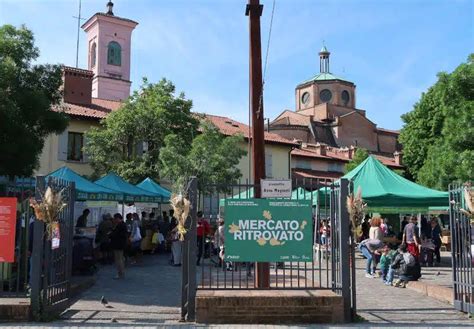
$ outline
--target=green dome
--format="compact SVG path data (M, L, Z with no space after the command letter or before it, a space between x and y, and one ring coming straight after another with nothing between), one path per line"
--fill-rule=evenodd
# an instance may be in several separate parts
M320 51L321 52L329 52L326 47L327 46L323 45Z
M352 82L343 78L336 76L331 73L319 73L312 78L301 83L300 85L302 85L310 82L319 81L334 80L338 80L352 83Z

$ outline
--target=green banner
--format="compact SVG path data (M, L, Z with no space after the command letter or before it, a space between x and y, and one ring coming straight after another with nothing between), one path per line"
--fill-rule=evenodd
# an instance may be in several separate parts
M229 261L244 262L274 262L293 261L308 262L312 261L313 250L312 243L313 225L311 207L311 200L281 200L259 199L226 199L225 204L225 259Z

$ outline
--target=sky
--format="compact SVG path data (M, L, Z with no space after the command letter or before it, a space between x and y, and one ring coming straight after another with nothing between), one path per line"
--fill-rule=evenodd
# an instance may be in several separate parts
M268 59L265 78L264 105L265 117L273 119L284 110L295 108L295 86L319 73L318 52L324 42L330 52L331 72L356 84L356 107L367 111L367 116L380 127L399 130L403 124L400 116L411 110L423 92L436 82L438 71L451 72L474 51L474 0L276 0L270 42L268 43L273 0L260 0L264 5L262 20L262 49L264 58L269 43ZM153 83L164 77L171 80L194 104L194 111L226 116L248 123L248 64L248 19L245 15L246 0L114 0L114 13L118 16L135 20L139 23L132 36L131 80L133 89L139 88L143 76ZM25 25L33 31L40 51L39 63L57 63L75 66L77 28L78 0L0 0L0 24ZM105 12L106 0L82 0L82 16L88 18L97 12ZM85 32L80 31L79 67L87 68L87 54Z

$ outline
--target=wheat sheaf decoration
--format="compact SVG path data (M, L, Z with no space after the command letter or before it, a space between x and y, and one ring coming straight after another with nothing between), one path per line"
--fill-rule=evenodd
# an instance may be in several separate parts
M355 242L357 239L357 230L360 226L365 215L365 209L367 205L362 198L362 191L359 185L356 195L351 193L347 197L346 205L348 210L350 219L352 224L352 231Z
M471 224L474 224L474 192L471 183L465 183L463 189L464 189L463 193L465 204L465 208L467 209L462 208L458 209L464 214L469 217Z
M43 195L41 195L41 199L42 200L38 201L33 198L30 199L30 205L34 210L35 215L36 219L45 223L46 227L47 238L51 240L52 229L54 224L58 222L60 213L67 205L64 201L63 194L64 190L56 191L50 187L48 187Z
M180 193L178 194L173 194L170 200L172 206L174 211L174 217L178 223L177 228L180 241L184 241L184 238L188 230L185 227L185 223L190 211L190 201Z

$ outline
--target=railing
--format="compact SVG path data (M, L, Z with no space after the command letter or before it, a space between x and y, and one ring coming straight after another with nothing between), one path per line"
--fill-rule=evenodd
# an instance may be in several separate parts
M343 290L348 289L345 293L351 293L351 277L349 263L350 252L348 219L345 213L345 198L347 194L347 181L344 180L343 193L339 184L329 180L307 179L294 179L292 182L293 200L311 200L313 220L313 226L314 256L311 262L286 262L270 263L270 287L265 289L325 289L334 291L339 294L343 294ZM209 236L198 236L197 247L198 251L197 260L197 288L210 290L235 289L263 289L257 287L254 263L230 263L221 260L216 249L213 234L217 227L218 216L225 218L223 199L242 199L253 198L253 191L261 187L257 184L242 183L224 187L214 186L207 186L206 190L199 193L199 208L203 213L203 218L209 221L212 228ZM328 237L322 238L320 231L323 221L327 221ZM344 203L341 208L341 197ZM343 266L345 261L348 266Z
M463 210L468 210L465 198L465 193L466 189L472 193L472 185L451 184L449 189L450 211L451 244L452 256L452 268L454 295L454 304L455 308L461 311L469 313L474 313L474 284L473 261L474 229L471 220Z
M17 220L15 229L14 262L12 263L0 262L0 297L26 297L29 292L30 262L30 250L29 246L30 240L30 220L32 216L29 205L29 198L34 195L34 189L29 179L16 178L12 180L6 179L0 184L0 197L13 197L17 198Z

